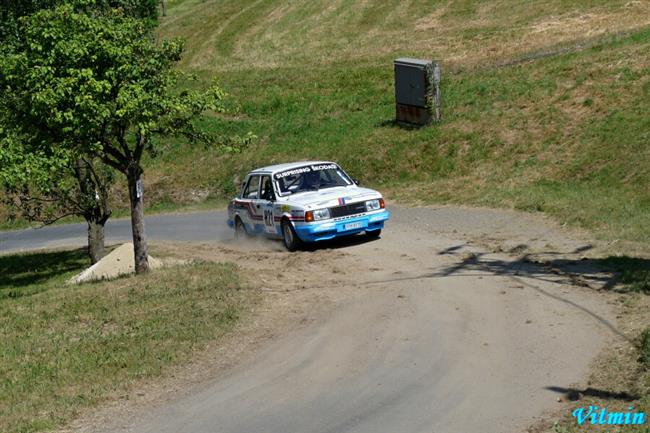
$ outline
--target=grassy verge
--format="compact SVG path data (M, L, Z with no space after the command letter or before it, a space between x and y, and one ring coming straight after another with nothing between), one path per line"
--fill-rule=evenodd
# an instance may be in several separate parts
M76 286L65 285L64 281L86 265L84 250L71 251L5 256L0 256L1 283L0 288L0 350L2 357L0 367L0 431L8 433L44 431L62 425L77 415L81 409L92 406L126 391L137 382L163 374L166 368L188 359L193 351L229 331L242 316L248 302L252 302L250 292L243 290L235 268L231 265L202 263L180 268L166 269L143 276Z
M315 0L298 2L242 0L174 0L169 2L168 17L162 20L161 33L181 36L188 41L183 66L187 68L220 70L269 69L282 65L303 67L316 64L326 66L339 62L352 65L380 58L389 60L401 56L442 58L458 64L473 65L498 60L504 61L523 52L543 51L558 44L588 36L596 36L638 27L648 23L647 14L650 8L646 3L621 0L591 0L587 2L556 0L523 3L515 0L494 0L489 2L424 0L366 0L362 2L339 0Z

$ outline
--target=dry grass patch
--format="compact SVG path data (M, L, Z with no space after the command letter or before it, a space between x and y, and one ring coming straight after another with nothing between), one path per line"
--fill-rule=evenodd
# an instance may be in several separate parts
M322 65L352 61L372 61L376 59L405 55L442 58L448 63L470 65L516 58L521 54L614 33L633 30L650 24L650 7L648 2L594 2L589 6L558 0L528 4L506 1L477 4L470 2L438 2L415 0L405 2L369 0L361 2L323 1L272 2L220 0L211 0L199 3L188 0L170 5L168 17L162 21L161 32L166 35L184 36L189 42L189 52L184 64L194 68L220 71L245 68L269 68L317 63Z

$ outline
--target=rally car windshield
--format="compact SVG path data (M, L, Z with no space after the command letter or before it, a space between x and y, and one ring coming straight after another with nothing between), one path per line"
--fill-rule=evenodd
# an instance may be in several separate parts
M327 188L353 185L352 180L335 164L323 164L300 167L282 172L276 173L274 177L277 182L281 194L294 193L308 191L312 191Z

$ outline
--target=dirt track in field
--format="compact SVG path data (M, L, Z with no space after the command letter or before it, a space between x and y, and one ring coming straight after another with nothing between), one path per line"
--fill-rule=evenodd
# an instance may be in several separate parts
M521 432L545 412L558 409L558 390L582 385L591 362L609 339L618 337L612 311L613 297L589 289L609 283L609 276L591 270L585 257L597 250L578 233L569 233L540 217L505 211L445 207L408 209L397 207L380 240L367 242L359 238L293 254L285 253L278 242L257 242L239 246L231 242L159 243L154 251L199 259L237 262L251 287L261 289L262 301L236 335L197 356L194 365L176 371L173 378L144 388L104 409L83 417L70 428L75 431L112 432L349 432Z

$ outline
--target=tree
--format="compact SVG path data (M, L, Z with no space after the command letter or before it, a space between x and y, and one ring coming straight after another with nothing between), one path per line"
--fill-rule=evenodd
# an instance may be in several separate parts
M148 256L143 211L143 170L141 162L145 152L156 153L162 150L159 137L183 136L191 140L210 143L215 139L198 126L198 118L207 111L222 111L223 92L216 84L203 91L181 89L178 84L181 74L173 68L181 57L183 45L180 40L155 40L146 24L117 10L98 12L94 9L81 11L69 4L63 4L51 10L42 10L21 20L20 31L24 35L12 50L6 50L0 61L0 83L4 107L12 107L8 124L17 125L21 133L34 142L54 143L65 147L75 154L98 159L126 176L129 191L136 273L148 271Z
M40 142L28 139L24 136L10 134L10 126L0 130L9 134L0 134L2 141L0 148L0 184L5 193L0 197L6 205L27 220L50 224L62 218L72 215L83 217L88 225L88 251L91 262L95 263L104 256L104 227L111 214L108 194L113 178L112 170L101 164L94 158L80 156L72 157L69 153L51 152L52 136L49 142ZM44 9L53 8L64 1L70 4L78 11L106 12L115 7L126 15L143 19L149 25L155 24L157 16L157 0L103 0L95 2L84 0L26 0L18 2L2 0L0 4L0 40L5 46L4 52L23 36L19 30L18 19ZM6 106L3 112L11 112L13 106Z
M77 10L90 9L100 10L121 9L125 15L149 21L152 25L157 20L158 16L157 5L162 0L50 0L0 0L0 26L12 20L25 16L30 15L40 10L47 9L51 9L58 5L65 3L73 5Z
M41 149L29 148L31 144L28 140L20 140L13 136L5 136L0 147L0 183L4 188L3 201L28 220L50 224L62 218L73 215L83 217L88 224L88 253L92 264L98 261L104 256L104 227L111 214L108 196L113 177L112 171L97 161L83 156L75 156L62 147L45 147Z

